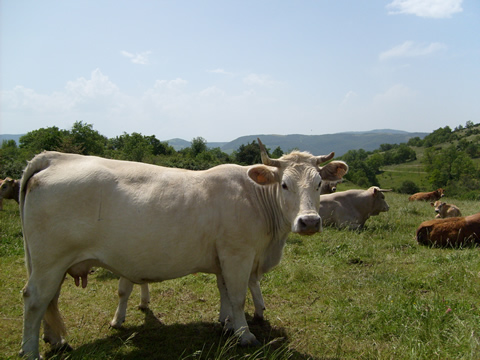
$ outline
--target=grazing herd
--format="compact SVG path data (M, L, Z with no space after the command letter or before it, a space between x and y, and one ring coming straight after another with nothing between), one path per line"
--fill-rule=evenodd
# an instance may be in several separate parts
M67 273L73 277L76 285L86 287L91 267L102 266L119 275L119 303L110 326L119 328L125 320L127 305L134 283L142 285L141 308L148 308L149 298L148 283L172 279L198 272L215 273L220 296L220 320L227 329L237 334L241 345L258 345L259 341L250 331L245 317L244 306L247 288L251 291L255 308L255 317L262 320L265 307L259 283L263 275L279 263L289 232L311 235L321 231L322 225L361 230L369 218L389 210L384 194L391 191L374 186L366 190L335 191L349 167L342 161L333 161L321 166L333 158L333 154L318 156L295 151L278 159L269 158L260 140L262 164L250 166L222 165L203 171L193 171L155 166L146 164L54 152L45 152L36 156L27 166L21 180L0 179L0 211L3 199L12 199L19 202L24 239L28 282L23 290L24 314L22 349L20 354L32 359L39 357L38 339L42 320L44 329L43 339L55 348L70 348L64 339L65 327L58 308L60 289ZM414 194L407 200L430 202L436 213L435 219L422 222L415 233L419 244L443 246L456 245L472 241L480 242L480 214L463 217L457 206L439 200L444 196L443 188L431 192Z

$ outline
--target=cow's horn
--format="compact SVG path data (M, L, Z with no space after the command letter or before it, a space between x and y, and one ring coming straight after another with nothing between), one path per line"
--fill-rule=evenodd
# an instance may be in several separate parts
M280 167L281 164L280 161L273 159L269 158L269 157L265 148L265 147L258 137L257 139L260 147L260 149L261 159L263 164L266 165L276 167Z
M331 153L327 155L317 156L317 165L319 165L333 158L335 153L333 152L331 152Z

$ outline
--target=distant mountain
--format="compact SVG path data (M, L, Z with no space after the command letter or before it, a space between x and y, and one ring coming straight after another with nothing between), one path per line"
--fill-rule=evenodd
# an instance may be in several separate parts
M332 134L318 135L302 135L298 134L284 135L252 135L240 137L230 142L224 143L206 143L209 148L219 147L223 152L230 153L236 150L242 145L250 143L258 138L272 151L279 146L285 153L295 149L303 151L308 151L315 155L329 154L333 150L337 157L342 155L351 150L363 149L367 151L372 151L378 149L381 144L395 144L406 143L410 139L415 137L424 138L428 133L417 132L413 133L403 131L387 129L381 129L372 131L356 132L345 132ZM190 142L178 139L168 140L168 143L178 150L175 145L183 145L182 148L190 146Z
M208 148L219 148L224 152L229 154L238 149L242 144L245 145L259 138L271 151L279 147L286 153L294 149L304 151L308 151L315 155L327 154L333 150L337 157L342 155L351 150L363 149L367 151L372 151L378 149L381 144L393 144L406 143L410 139L414 137L419 137L423 139L428 133L415 132L415 133L389 129L378 129L376 130L357 132L345 132L332 134L316 135L303 135L299 134L281 135L266 134L243 136L229 142L215 142L207 143ZM178 138L166 141L177 151L191 146L191 142ZM19 138L24 134L0 134L0 145L3 140L8 140L12 139L19 143Z
M15 140L18 145L19 143L19 138L25 134L0 134L0 144L5 140Z

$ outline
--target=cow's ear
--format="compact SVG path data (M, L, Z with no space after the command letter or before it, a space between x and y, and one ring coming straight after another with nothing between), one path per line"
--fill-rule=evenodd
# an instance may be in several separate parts
M341 161L333 161L324 166L319 168L319 172L321 177L323 180L332 181L336 181L341 180L344 175L348 172L348 166L345 162Z
M276 179L275 172L270 169L269 167L261 165L257 165L250 168L247 173L250 178L255 182L260 185L267 185L272 184L276 182Z

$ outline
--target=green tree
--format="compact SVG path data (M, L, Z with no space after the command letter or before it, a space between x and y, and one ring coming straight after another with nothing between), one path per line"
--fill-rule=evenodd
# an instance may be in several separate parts
M234 154L235 158L235 162L242 165L251 165L261 163L260 148L258 143L255 140L245 145L242 144Z
M284 155L284 153L280 147L281 146L277 146L272 153L272 158L278 159L279 158Z
M109 152L110 156L114 158L140 162L144 160L147 157L153 154L153 147L149 138L135 132L131 134L128 134L124 132L124 134L113 139L110 139L108 143Z
M367 152L363 149L357 150L350 150L340 158L347 163L349 167L349 172L345 176L346 179L362 187L379 186L379 183L376 174L379 173L379 163L376 155L371 162L367 161L368 157L372 154Z
M10 177L15 179L19 179L26 164L29 157L29 152L21 151L14 140L4 140L0 149L0 178L5 179L3 178Z
M198 138L194 138L191 142L191 149L193 157L195 157L199 154L206 152L207 152L207 142L204 138L200 137L196 137Z
M68 131L62 130L55 126L47 128L42 128L29 132L21 137L19 141L20 143L19 148L28 150L33 153L38 153L45 150L50 151L54 151L60 148L62 144L65 137L68 136Z
M84 123L81 121L76 121L72 127L70 133L71 143L75 145L77 148L81 149L81 153L85 155L94 155L103 156L104 152L108 139L97 131L93 129L93 125L91 124Z

